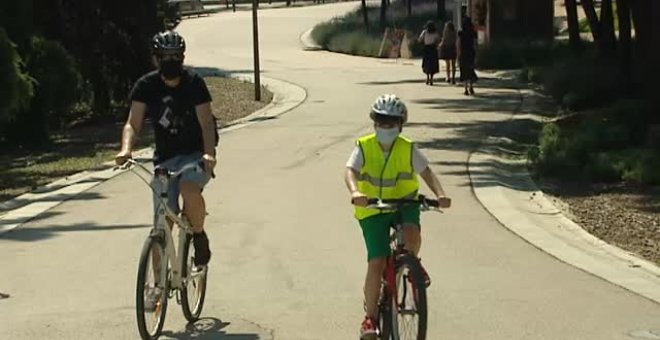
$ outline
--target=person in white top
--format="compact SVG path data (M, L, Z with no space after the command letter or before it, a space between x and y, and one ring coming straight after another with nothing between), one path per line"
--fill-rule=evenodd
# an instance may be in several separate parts
M440 38L435 25L432 21L426 22L426 24L424 29L418 39L419 42L424 44L422 67L423 72L426 74L426 85L433 85L433 78L435 74L439 72L438 50L437 50Z

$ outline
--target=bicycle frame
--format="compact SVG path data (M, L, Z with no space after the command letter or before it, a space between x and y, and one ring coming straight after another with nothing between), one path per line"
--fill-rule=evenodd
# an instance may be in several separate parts
M164 254L165 260L160 263L161 267L161 278L166 280L168 275L167 266L169 262L171 271L170 284L170 289L180 289L183 285L183 275L180 271L183 259L182 256L185 244L188 240L187 236L192 233L192 227L185 217L180 217L171 210L168 205L168 199L169 177L166 169L158 169L153 173L141 164L131 159L129 164L136 165L148 174L154 177L156 181L160 182L160 192L156 192L148 181L133 171L138 177L150 187L154 194L158 195L158 204L154 218L153 227L150 233L149 237L155 237L164 242L165 248ZM168 219L179 227L178 240L178 250L176 250L172 231L167 221Z
M383 275L384 280L386 283L386 288L390 301L388 301L390 308L396 308L395 304L398 299L398 290L396 286L396 274L394 262L397 256L408 251L404 250L405 243L403 233L403 228L402 224L398 222L392 227L395 231L392 237L392 254L386 259L386 266ZM392 319L392 330L394 334L398 334L398 320Z
M192 228L186 219L180 218L167 206L167 198L161 198L155 218L153 231L165 242L165 263L170 263L171 272L170 285L170 289L179 289L183 284L181 269L183 259L181 255L186 242L188 242L187 235L192 233ZM180 230L178 234L178 250L175 250L175 245L172 232L167 221L168 217L172 222L178 226ZM167 189L165 189L165 195L167 195Z

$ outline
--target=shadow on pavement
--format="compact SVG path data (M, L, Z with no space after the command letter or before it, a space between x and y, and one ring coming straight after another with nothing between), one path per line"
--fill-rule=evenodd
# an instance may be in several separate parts
M52 238L58 236L58 234L66 232L81 232L106 231L131 229L150 228L152 225L108 225L104 226L93 223L77 223L73 224L38 227L37 225L32 227L27 224L1 235L0 236L0 240L4 240L24 242L38 241Z
M168 338L182 340L253 340L268 340L255 333L227 333L224 329L231 323L227 322L224 322L216 318L202 318L196 322L187 325L185 331L178 332L164 331L162 335Z
M392 81L374 81L358 83L358 84L363 85L385 85L404 84L411 84L418 83L420 84L426 81L421 77L417 79L398 80Z
M26 199L16 198L12 201L11 207L5 211L16 209L32 203L41 202L56 202L74 200L96 200L105 198L105 196L94 192L83 192L79 193L73 193L71 194L65 193L47 196L48 197ZM56 186L42 190L34 191L31 193L46 193L62 189L68 186L89 183L99 183L103 181L102 179L92 177L78 182L66 185ZM4 210L0 209L0 213ZM1 221L5 222L6 220Z
M405 125L409 128L420 128L434 130L431 138L416 144L422 149L428 149L465 152L470 153L480 149L502 156L501 161L475 162L470 163L470 173L472 184L468 181L461 185L479 187L503 186L522 191L529 191L534 188L530 186L525 169L525 160L527 151L536 145L542 124L535 105L525 105L528 98L520 93L512 80L500 80L493 78L481 78L480 83L481 89L476 96L458 99L437 97L415 100L414 102L431 109L441 115L449 115L466 116L458 122L446 121L441 117L431 122L413 122ZM436 163L451 168L445 175L465 176L469 173L466 162L440 162ZM542 112L547 115L552 112Z
M192 66L191 68L200 75L204 77L213 76L226 77L230 75L253 75L254 71L250 69L240 70L227 70L214 67L201 67ZM262 70L260 73L262 74L267 73L267 71Z

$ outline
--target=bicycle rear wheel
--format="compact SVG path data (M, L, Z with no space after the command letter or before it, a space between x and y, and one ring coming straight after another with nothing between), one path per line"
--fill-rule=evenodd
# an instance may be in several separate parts
M392 314L397 319L393 320L394 330L393 339L398 340L425 340L427 331L427 310L426 287L424 281L424 277L418 259L409 254L402 254L397 257L395 262L397 294L395 308Z
M203 306L205 300L208 266L197 268L194 264L195 251L192 245L192 236L187 234L182 256L182 271L181 303L184 316L190 322L194 322L199 319Z
M162 242L155 238L149 237L144 244L140 258L138 271L136 291L136 308L138 329L142 339L148 340L157 339L160 335L164 324L167 307L169 285L167 273L167 261Z

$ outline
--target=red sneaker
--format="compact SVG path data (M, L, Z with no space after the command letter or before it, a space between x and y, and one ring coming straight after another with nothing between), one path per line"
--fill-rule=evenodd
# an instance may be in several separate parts
M360 340L377 340L377 331L376 324L375 320L372 319L368 317L365 317L365 319L362 323L360 331Z

